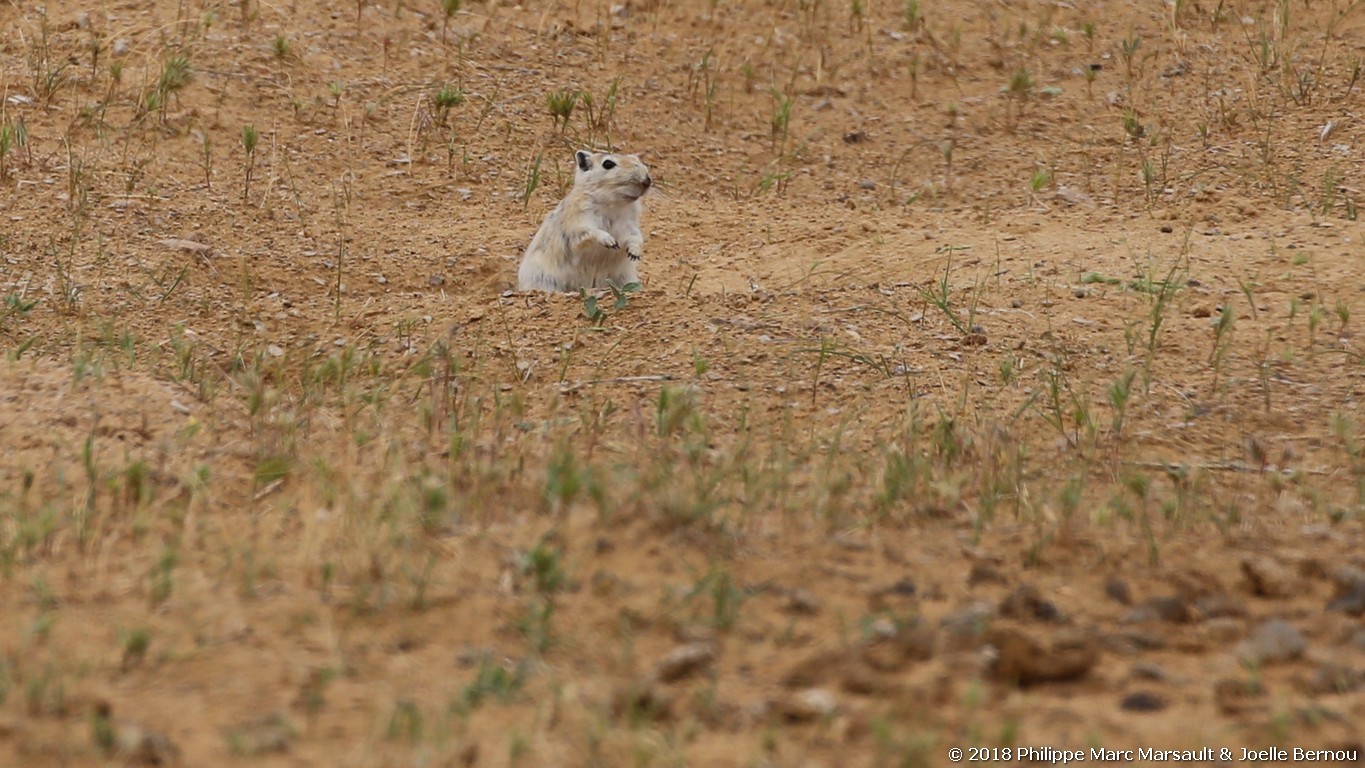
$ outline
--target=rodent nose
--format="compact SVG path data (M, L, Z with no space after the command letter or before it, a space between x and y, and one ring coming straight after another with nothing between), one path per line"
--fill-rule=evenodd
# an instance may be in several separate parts
M647 189L652 186L652 178L647 175L643 181L643 186Z

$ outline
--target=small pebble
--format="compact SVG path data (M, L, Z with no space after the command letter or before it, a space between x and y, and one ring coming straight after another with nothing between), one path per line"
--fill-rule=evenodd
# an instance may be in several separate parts
M1138 691L1124 697L1119 705L1122 710L1133 712L1155 712L1166 708L1166 701L1154 693L1142 691Z
M655 666L655 675L661 682L673 682L696 674L710 668L715 660L717 652L714 644L707 642L697 642L677 647L661 659Z
M1261 665L1296 659L1302 656L1306 648L1306 642L1299 630L1291 624L1282 620L1273 619L1265 622L1256 628L1249 637L1238 645L1238 656L1246 663L1252 665Z

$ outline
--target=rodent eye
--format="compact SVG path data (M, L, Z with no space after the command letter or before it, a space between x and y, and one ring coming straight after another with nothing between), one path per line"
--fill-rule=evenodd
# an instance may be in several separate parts
M606 159L602 161L601 166L603 169L608 170L613 169L617 165L615 161L611 159Z

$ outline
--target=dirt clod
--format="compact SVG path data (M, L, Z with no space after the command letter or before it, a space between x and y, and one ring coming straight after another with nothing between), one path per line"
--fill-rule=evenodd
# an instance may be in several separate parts
M999 614L1003 617L1022 620L1036 620L1055 623L1062 623L1066 621L1065 615L1050 601L1043 598L1036 587L1029 585L1022 585L1006 595L999 607Z
M974 562L968 576L968 585L973 586L984 584L1008 584L1008 576L997 566L988 562Z
M989 626L998 613L994 605L983 602L973 602L965 607L944 617L941 624L948 646L954 649L966 649L975 647L984 636Z
M1214 684L1214 699L1219 711L1226 715L1241 715L1258 713L1267 709L1269 704L1269 693L1261 683L1253 679L1221 679Z
M233 751L245 757L287 752L291 743L297 735L297 730L285 715L278 713L272 713L248 720L231 729L228 733L228 741Z
M1126 581L1115 577L1111 577L1105 580L1104 590L1105 594L1108 598L1121 605L1132 605L1132 596L1131 589Z
M822 688L811 688L779 698L773 702L773 711L790 722L807 722L831 717L838 709L838 699L832 691Z
M1129 612L1124 620L1135 623L1157 620L1171 623L1182 624L1192 623L1202 618L1202 614L1183 596L1174 595L1170 596L1153 598Z
M1145 691L1139 691L1124 696L1120 703L1120 708L1125 711L1136 712L1156 712L1166 708L1167 704L1165 699L1156 694Z
M1318 665L1311 673L1300 681L1301 688L1313 695L1337 695L1348 694L1365 688L1365 670L1330 662L1326 662Z
M1365 476L1362 86L1355 65L1365 47L1365 3L1093 0L441 2L0 1L0 765L39 768L166 761L171 740L182 765L511 765L882 766L940 764L950 741L1127 749L1358 743L1365 714L1365 530L1359 478ZM638 283L559 293L515 291L521 254L584 173L575 150L640 155L652 174L648 190L603 190L595 226L562 237L622 240L616 203L643 209ZM117 714L90 720L93 700L117 701ZM259 722L280 707L297 723Z
M927 660L934 655L937 645L937 636L933 629L922 623L913 623L909 625L896 627L887 633L879 633L868 639L863 645L861 651L861 658L872 668L883 672L896 671L910 662Z
M1308 644L1297 628L1283 620L1273 619L1260 624L1238 647L1238 657L1248 664L1257 665L1277 663L1299 658L1304 652Z
M1263 557L1242 559L1241 567L1251 589L1258 596L1278 599L1291 597L1298 591L1296 581L1292 572L1269 558Z
M705 672L711 668L717 657L718 647L713 642L694 642L674 649L655 664L655 676L662 682L674 682Z
M783 608L786 612L797 615L814 616L820 612L822 605L822 601L812 593L804 589L799 588L790 592L783 603Z
M614 714L619 718L642 717L650 721L666 721L673 717L676 697L662 685L654 680L631 683L618 689L612 699Z
M1330 600L1326 607L1326 611L1339 611L1351 616L1360 616L1365 615L1365 580L1353 580L1344 584L1337 595Z
M170 739L163 734L143 727L134 723L120 722L117 726L116 748L115 753L123 759L134 765L151 766L179 766L180 751Z
M1092 670L1100 658L1099 645L1093 635L1085 630L1058 630L1048 633L1026 630L1019 626L997 624L987 632L986 641L995 648L997 655L991 672L999 679L1023 685L1068 681L1082 678Z

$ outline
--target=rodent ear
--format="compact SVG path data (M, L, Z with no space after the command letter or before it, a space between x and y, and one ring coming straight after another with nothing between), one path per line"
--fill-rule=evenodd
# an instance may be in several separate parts
M578 169L583 172L589 171L593 168L591 155L588 151L579 150L575 154Z

